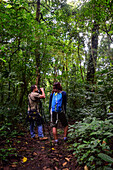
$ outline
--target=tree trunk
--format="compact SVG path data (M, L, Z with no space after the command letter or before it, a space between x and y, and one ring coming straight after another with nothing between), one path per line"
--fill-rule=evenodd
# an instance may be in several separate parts
M80 67L81 77L84 82L84 80L83 73L81 64L80 51L80 40L77 41L79 41L78 46L78 58L80 63Z
M40 56L39 49L40 47L38 43L37 48L35 52L36 64L36 85L40 86Z
M20 95L19 100L19 106L21 107L23 103L23 98L26 92L27 88L26 89L27 85L26 74L26 65L25 65L25 69L23 71L22 76L22 80L23 84L21 84L20 94L19 97ZM25 57L25 62L26 64L26 55Z
M110 111L113 112L113 89L112 87L111 96L111 101L112 101L110 105ZM112 63L111 70L113 74L113 54L111 50L108 51L111 51L111 65Z
M54 82L58 81L57 78L57 67L55 63L54 72Z
M27 85L26 84L26 77L25 76L26 72L23 76L23 84L21 86L20 96L19 100L19 104L18 104L21 108L23 103L23 98L25 94Z
M99 26L96 22L95 20L94 23L92 31L91 47L91 52L88 64L87 71L87 81L88 83L93 85L95 82L94 78L95 74L96 66L97 55L98 43L98 38L99 30Z
M10 101L10 95L11 91L10 93L11 87L11 83L10 78L9 76L8 87L8 97L7 101ZM11 58L10 56L9 63L9 74L10 76L11 68Z
M38 37L38 41L37 45L36 49L37 48L35 51L36 65L37 68L36 73L36 77L37 75L36 80L36 85L40 86L40 51L39 53L40 45L40 37ZM36 15L36 19L39 25L40 21L40 0L37 0L37 6Z

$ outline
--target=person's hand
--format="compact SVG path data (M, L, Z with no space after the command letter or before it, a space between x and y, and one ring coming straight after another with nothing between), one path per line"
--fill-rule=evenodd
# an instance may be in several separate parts
M44 98L45 100L45 95L44 88L40 88L40 89L42 93L42 95L40 95L40 98Z
M44 88L40 88L41 91L44 91Z

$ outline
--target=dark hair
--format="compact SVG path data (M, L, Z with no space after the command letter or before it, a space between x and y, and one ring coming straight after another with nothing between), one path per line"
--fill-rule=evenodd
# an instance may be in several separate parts
M36 87L36 85L32 85L31 88L31 93Z
M62 91L62 87L60 83L61 82L56 82L53 84L53 88L52 93L60 91Z

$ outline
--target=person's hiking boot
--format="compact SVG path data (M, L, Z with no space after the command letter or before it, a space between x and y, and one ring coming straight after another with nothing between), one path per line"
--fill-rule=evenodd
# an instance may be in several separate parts
M55 146L58 146L59 145L59 141L57 140L55 140L54 143Z
M39 137L39 140L43 141L41 140L47 140L49 138L47 137Z
M55 142L54 145L57 146L59 145L59 142Z
M35 138L38 139L39 138L38 135L35 135Z
M30 139L39 139L38 135L35 135L35 136Z

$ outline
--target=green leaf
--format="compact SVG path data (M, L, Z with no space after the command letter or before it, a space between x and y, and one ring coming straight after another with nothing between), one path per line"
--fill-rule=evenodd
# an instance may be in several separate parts
M0 60L6 63L6 60L2 59L1 57Z
M7 8L11 8L12 7L9 3L6 7Z
M104 170L113 170L112 168L106 166L105 168L104 166Z
M112 158L109 156L105 154L101 153L99 153L98 156L102 159L107 162L113 163L113 158Z
M77 147L78 143L74 143L73 146L76 147Z

